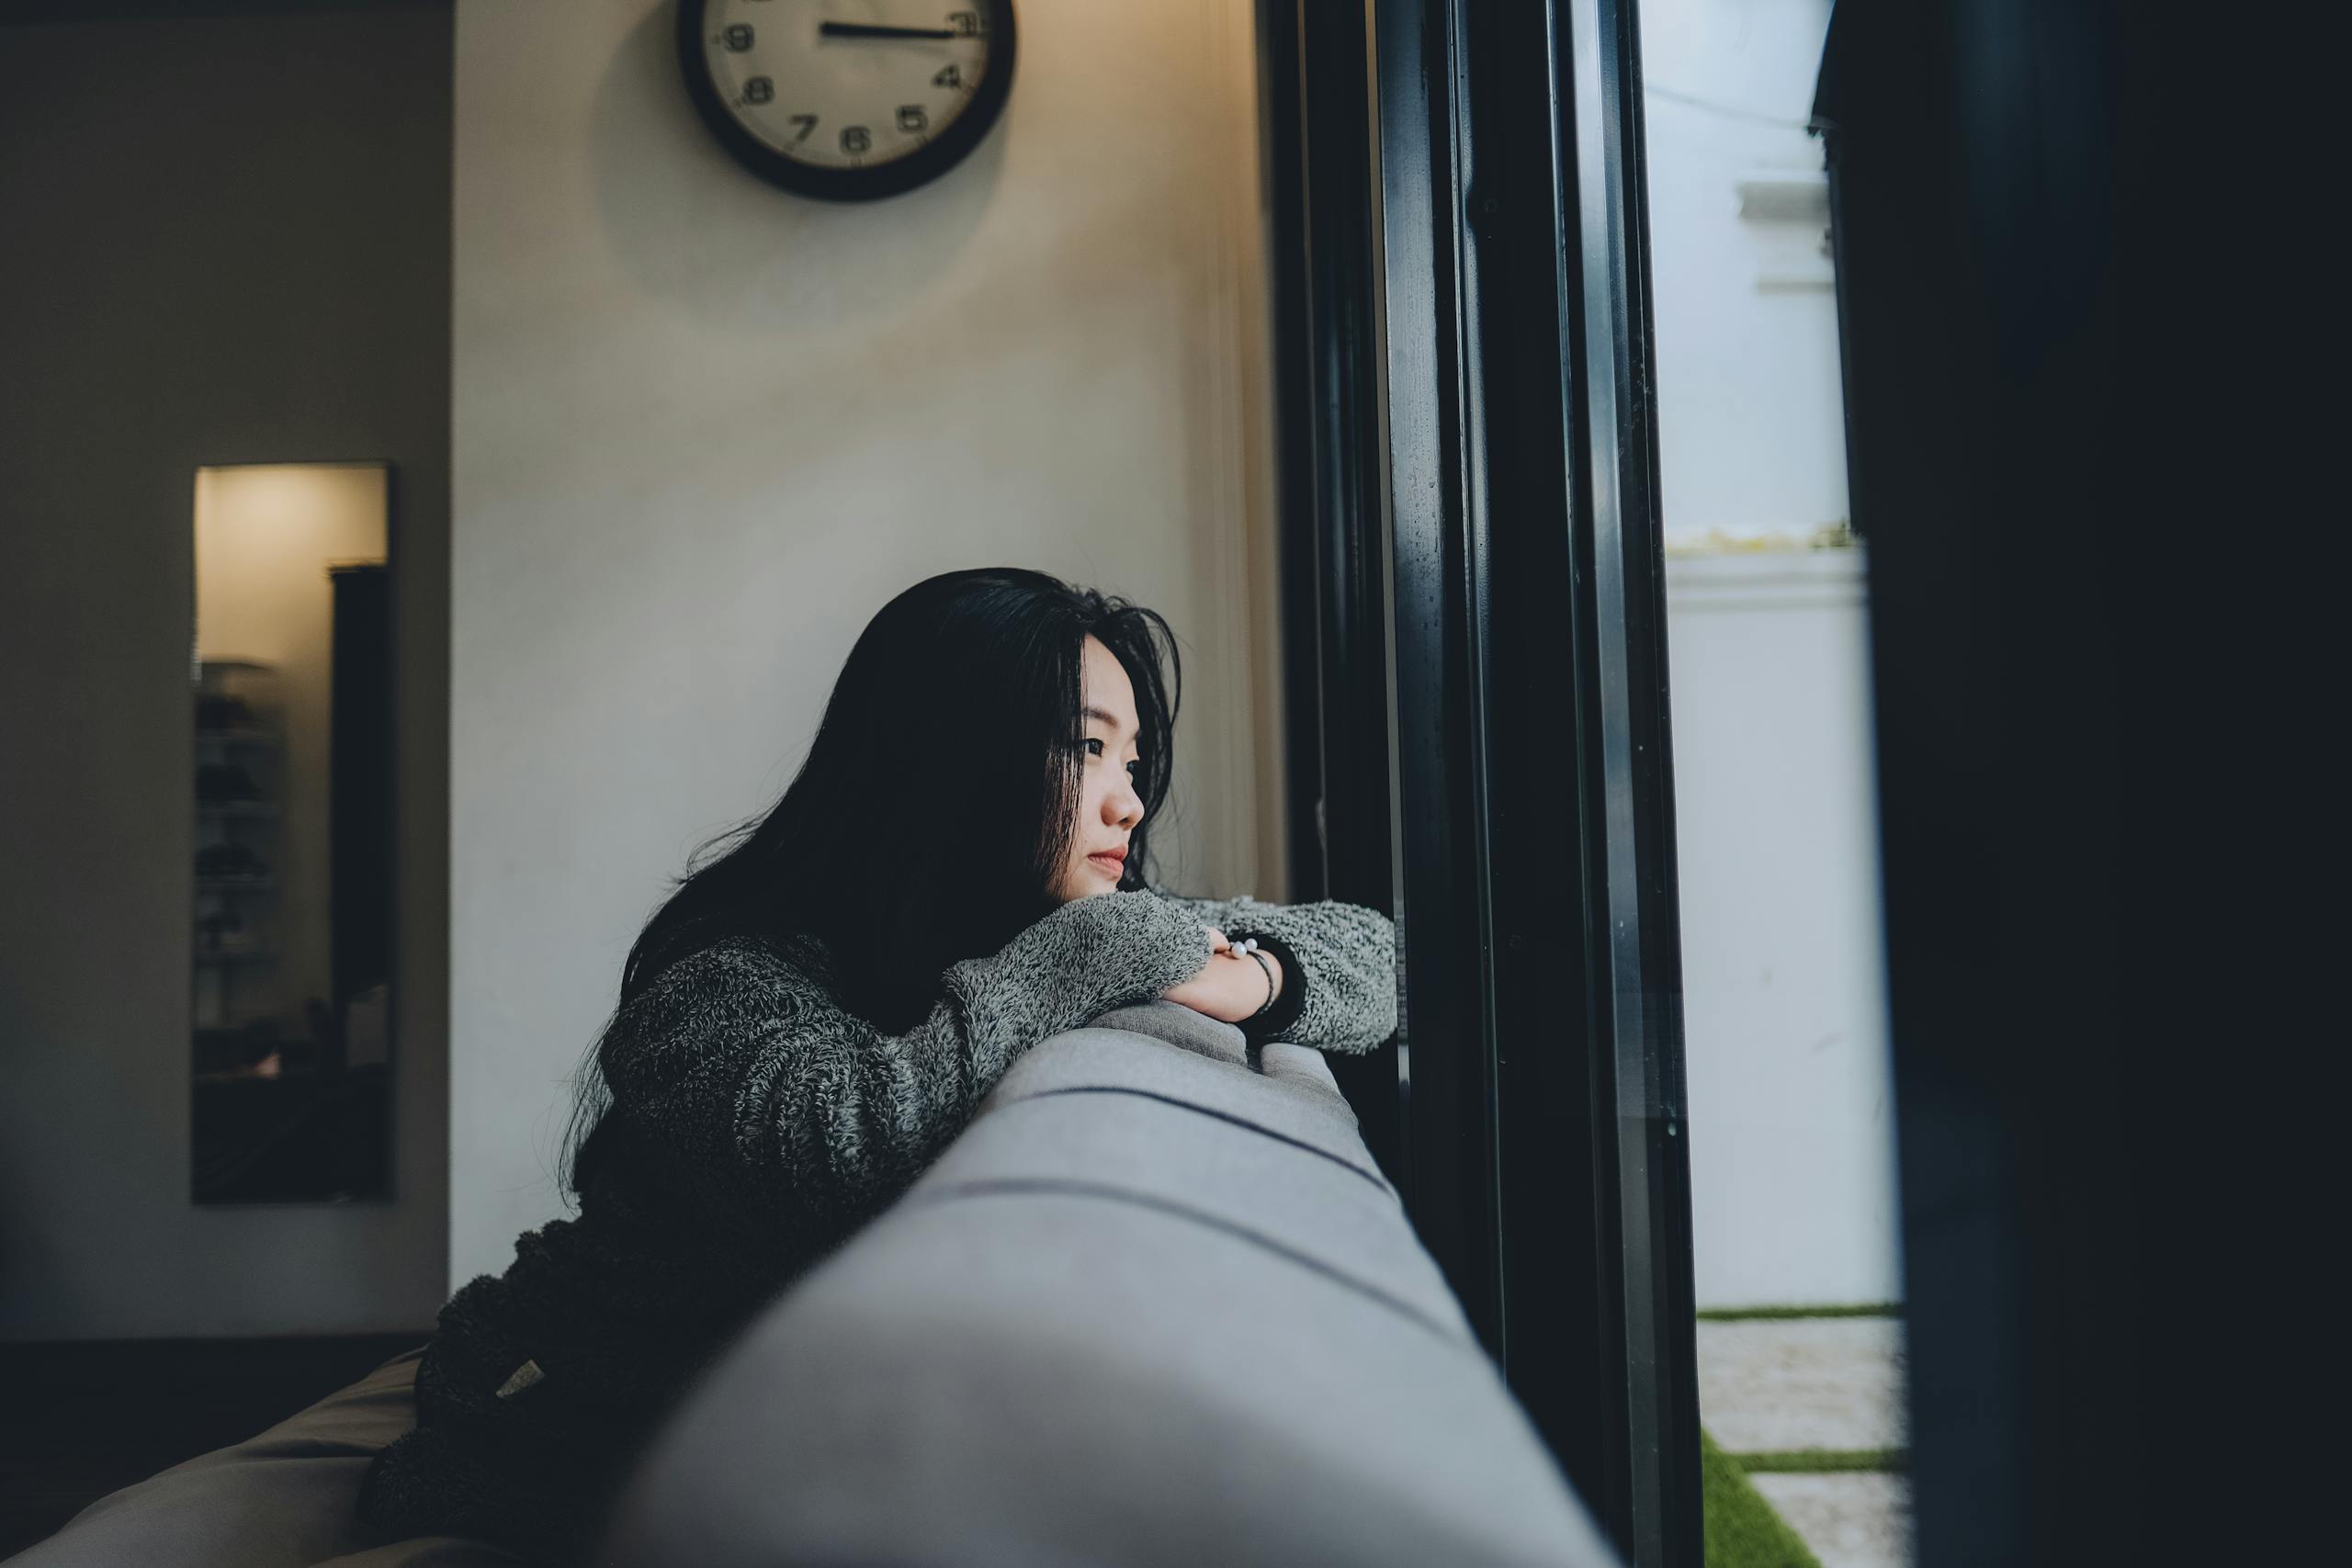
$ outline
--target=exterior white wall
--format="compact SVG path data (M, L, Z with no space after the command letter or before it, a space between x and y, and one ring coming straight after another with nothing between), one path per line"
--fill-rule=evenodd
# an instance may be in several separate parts
M1646 0L1641 17L1662 503L1669 548L1702 547L1714 535L1729 540L1799 542L1848 514L1833 272L1822 246L1826 220L1822 144L1804 131L1830 6L1827 0ZM1770 177L1817 186L1822 206L1818 219L1743 216L1740 186Z
M1884 1001L1862 551L1806 547L1848 518L1842 406L1822 145L1804 131L1829 11L1828 0L1645 0L1643 38L1663 510L1669 554L1668 606L1697 1288L1701 1306L1880 1303L1901 1298Z
M933 571L987 563L1027 564L1131 596L1168 615L1187 653L1171 880L1203 891L1277 895L1279 796L1271 732L1272 567L1252 10L1247 0L1023 0L1019 71L1004 118L967 162L928 187L874 205L820 205L777 193L734 165L697 121L679 80L670 6L645 0L460 0L457 44L453 502L451 1280L505 1266L515 1234L560 1212L551 1178L572 1072L614 1004L626 948L696 842L771 804L790 777L850 642L885 599Z
M1668 602L1697 1301L1702 1306L1884 1303L1901 1298L1883 957L1861 551L1846 550L1682 558L1668 563Z

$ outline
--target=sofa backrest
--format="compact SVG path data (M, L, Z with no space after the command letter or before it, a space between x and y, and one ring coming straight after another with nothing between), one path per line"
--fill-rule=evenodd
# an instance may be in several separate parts
M1159 1002L1048 1039L1014 1066L968 1128L899 1203L771 1306L695 1390L650 1453L620 1509L605 1560L621 1564L1159 1565L1245 1564L1604 1564L1614 1561L1488 1360L1361 1139L1319 1053L1280 1043L1245 1054L1238 1031Z

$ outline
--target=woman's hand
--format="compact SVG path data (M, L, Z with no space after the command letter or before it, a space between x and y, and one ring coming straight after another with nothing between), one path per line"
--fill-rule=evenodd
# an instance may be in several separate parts
M1238 1024L1256 1014L1269 1001L1268 980L1271 972L1274 997L1279 997L1283 979L1282 964L1272 953L1261 950L1254 957L1241 953L1217 929L1207 928L1213 949L1212 956L1195 976L1161 993L1166 998L1218 1021Z

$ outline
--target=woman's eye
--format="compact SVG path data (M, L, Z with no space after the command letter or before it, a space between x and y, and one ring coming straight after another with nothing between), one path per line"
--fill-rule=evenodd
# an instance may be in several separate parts
M1103 750L1104 743L1102 739L1094 738L1088 738L1083 743L1091 756L1101 756L1104 754Z
M1131 780L1140 776L1139 771L1142 765L1139 760L1129 761L1126 765Z

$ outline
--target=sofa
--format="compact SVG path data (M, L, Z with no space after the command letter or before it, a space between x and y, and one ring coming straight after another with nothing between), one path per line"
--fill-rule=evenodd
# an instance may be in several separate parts
M679 1406L629 1483L598 1560L619 1567L808 1564L957 1568L1235 1564L1602 1565L1615 1561L1486 1356L1363 1142L1318 1052L1281 1043L1248 1050L1238 1029L1157 1001L1044 1041L1002 1078L968 1127L899 1202L764 1309ZM108 1496L13 1562L19 1568L470 1568L517 1561L488 1545L451 1539L374 1541L351 1511L370 1456L409 1426L413 1351L271 1430Z

